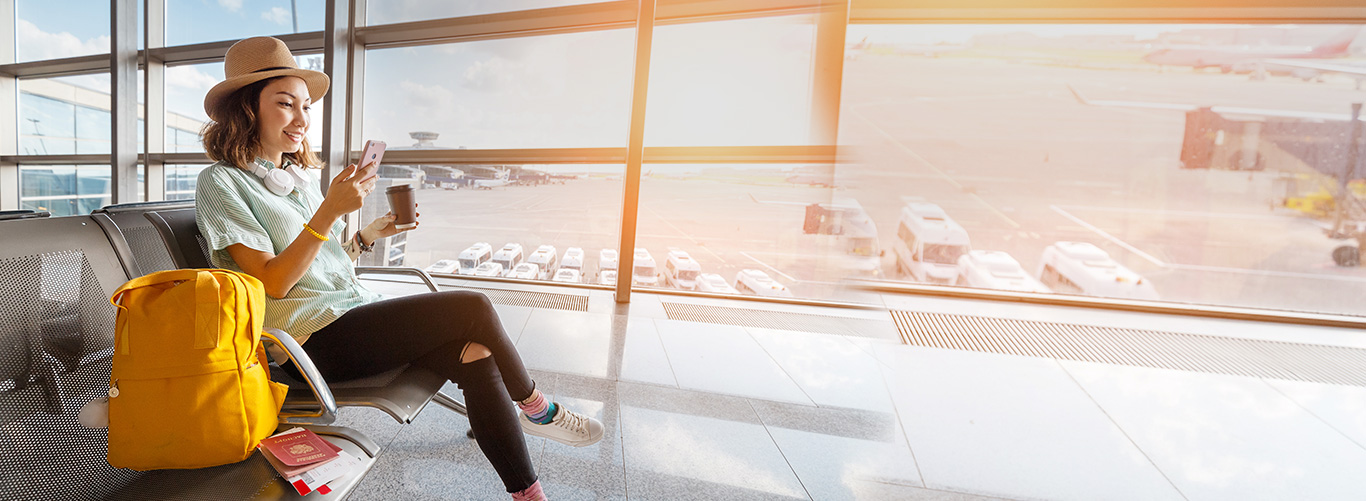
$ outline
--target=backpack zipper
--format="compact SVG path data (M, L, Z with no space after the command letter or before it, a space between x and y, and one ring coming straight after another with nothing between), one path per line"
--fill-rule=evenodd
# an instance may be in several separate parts
M109 398L116 398L119 396L120 392L118 388L118 379L114 379L111 383L109 388L108 393Z

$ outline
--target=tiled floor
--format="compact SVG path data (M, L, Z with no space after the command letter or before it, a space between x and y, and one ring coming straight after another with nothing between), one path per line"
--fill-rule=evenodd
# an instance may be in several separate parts
M607 430L603 442L579 449L529 436L528 446L550 499L1134 499L1366 499L1366 388L1090 363L909 346L895 340L669 320L654 295L635 294L630 308L620 307L593 291L588 313L498 305L505 325L541 389L558 401L602 420ZM509 499L475 442L465 438L466 419L433 405L404 427L375 409L343 408L341 424L358 429L385 447L375 467L352 495L355 500ZM1149 317L1006 305L993 313L1014 318L1129 325ZM1362 345L1350 330L1258 325L1256 337ZM892 299L896 307L938 308L943 300ZM1179 330L1180 318L1152 317L1151 329ZM871 313L809 308L812 313L869 318ZM1196 320L1192 331L1220 333L1218 321ZM982 307L958 303L954 307L982 315ZM726 306L764 308L763 304L734 301Z

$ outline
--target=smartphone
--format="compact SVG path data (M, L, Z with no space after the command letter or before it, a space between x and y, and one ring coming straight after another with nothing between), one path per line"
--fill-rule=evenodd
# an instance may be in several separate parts
M369 164L373 163L377 165L381 162L382 158L387 146L385 142L376 140L368 140L365 145L359 162L357 163L358 167L362 168ZM377 176L377 171L370 178ZM368 178L361 181L370 180Z

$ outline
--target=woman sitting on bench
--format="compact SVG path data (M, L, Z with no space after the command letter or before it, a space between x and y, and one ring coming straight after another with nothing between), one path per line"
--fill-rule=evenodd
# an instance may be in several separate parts
M326 380L346 380L370 376L408 364L430 368L462 388L474 437L514 499L544 499L522 432L581 447L598 442L603 435L602 423L548 401L536 387L486 295L477 292L449 291L386 299L360 285L354 273L354 261L378 240L405 231L394 228L392 213L347 236L341 216L361 209L365 196L375 189L378 165L348 166L331 181L325 198L304 169L322 164L308 146L309 106L325 93L330 82L324 73L299 69L284 42L268 37L254 37L237 42L226 52L225 79L210 90L203 105L212 121L204 128L202 141L209 157L217 162L198 175L196 220L210 248L212 265L253 275L264 284L267 295L265 325L285 330L299 341ZM509 397L522 409L520 416L508 402Z

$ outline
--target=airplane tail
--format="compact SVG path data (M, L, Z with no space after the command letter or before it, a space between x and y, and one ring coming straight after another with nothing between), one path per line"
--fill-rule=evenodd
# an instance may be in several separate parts
M1349 48L1357 37L1362 28L1358 26L1354 26L1345 29L1314 48L1312 54L1317 57L1330 56L1339 56L1348 54Z

